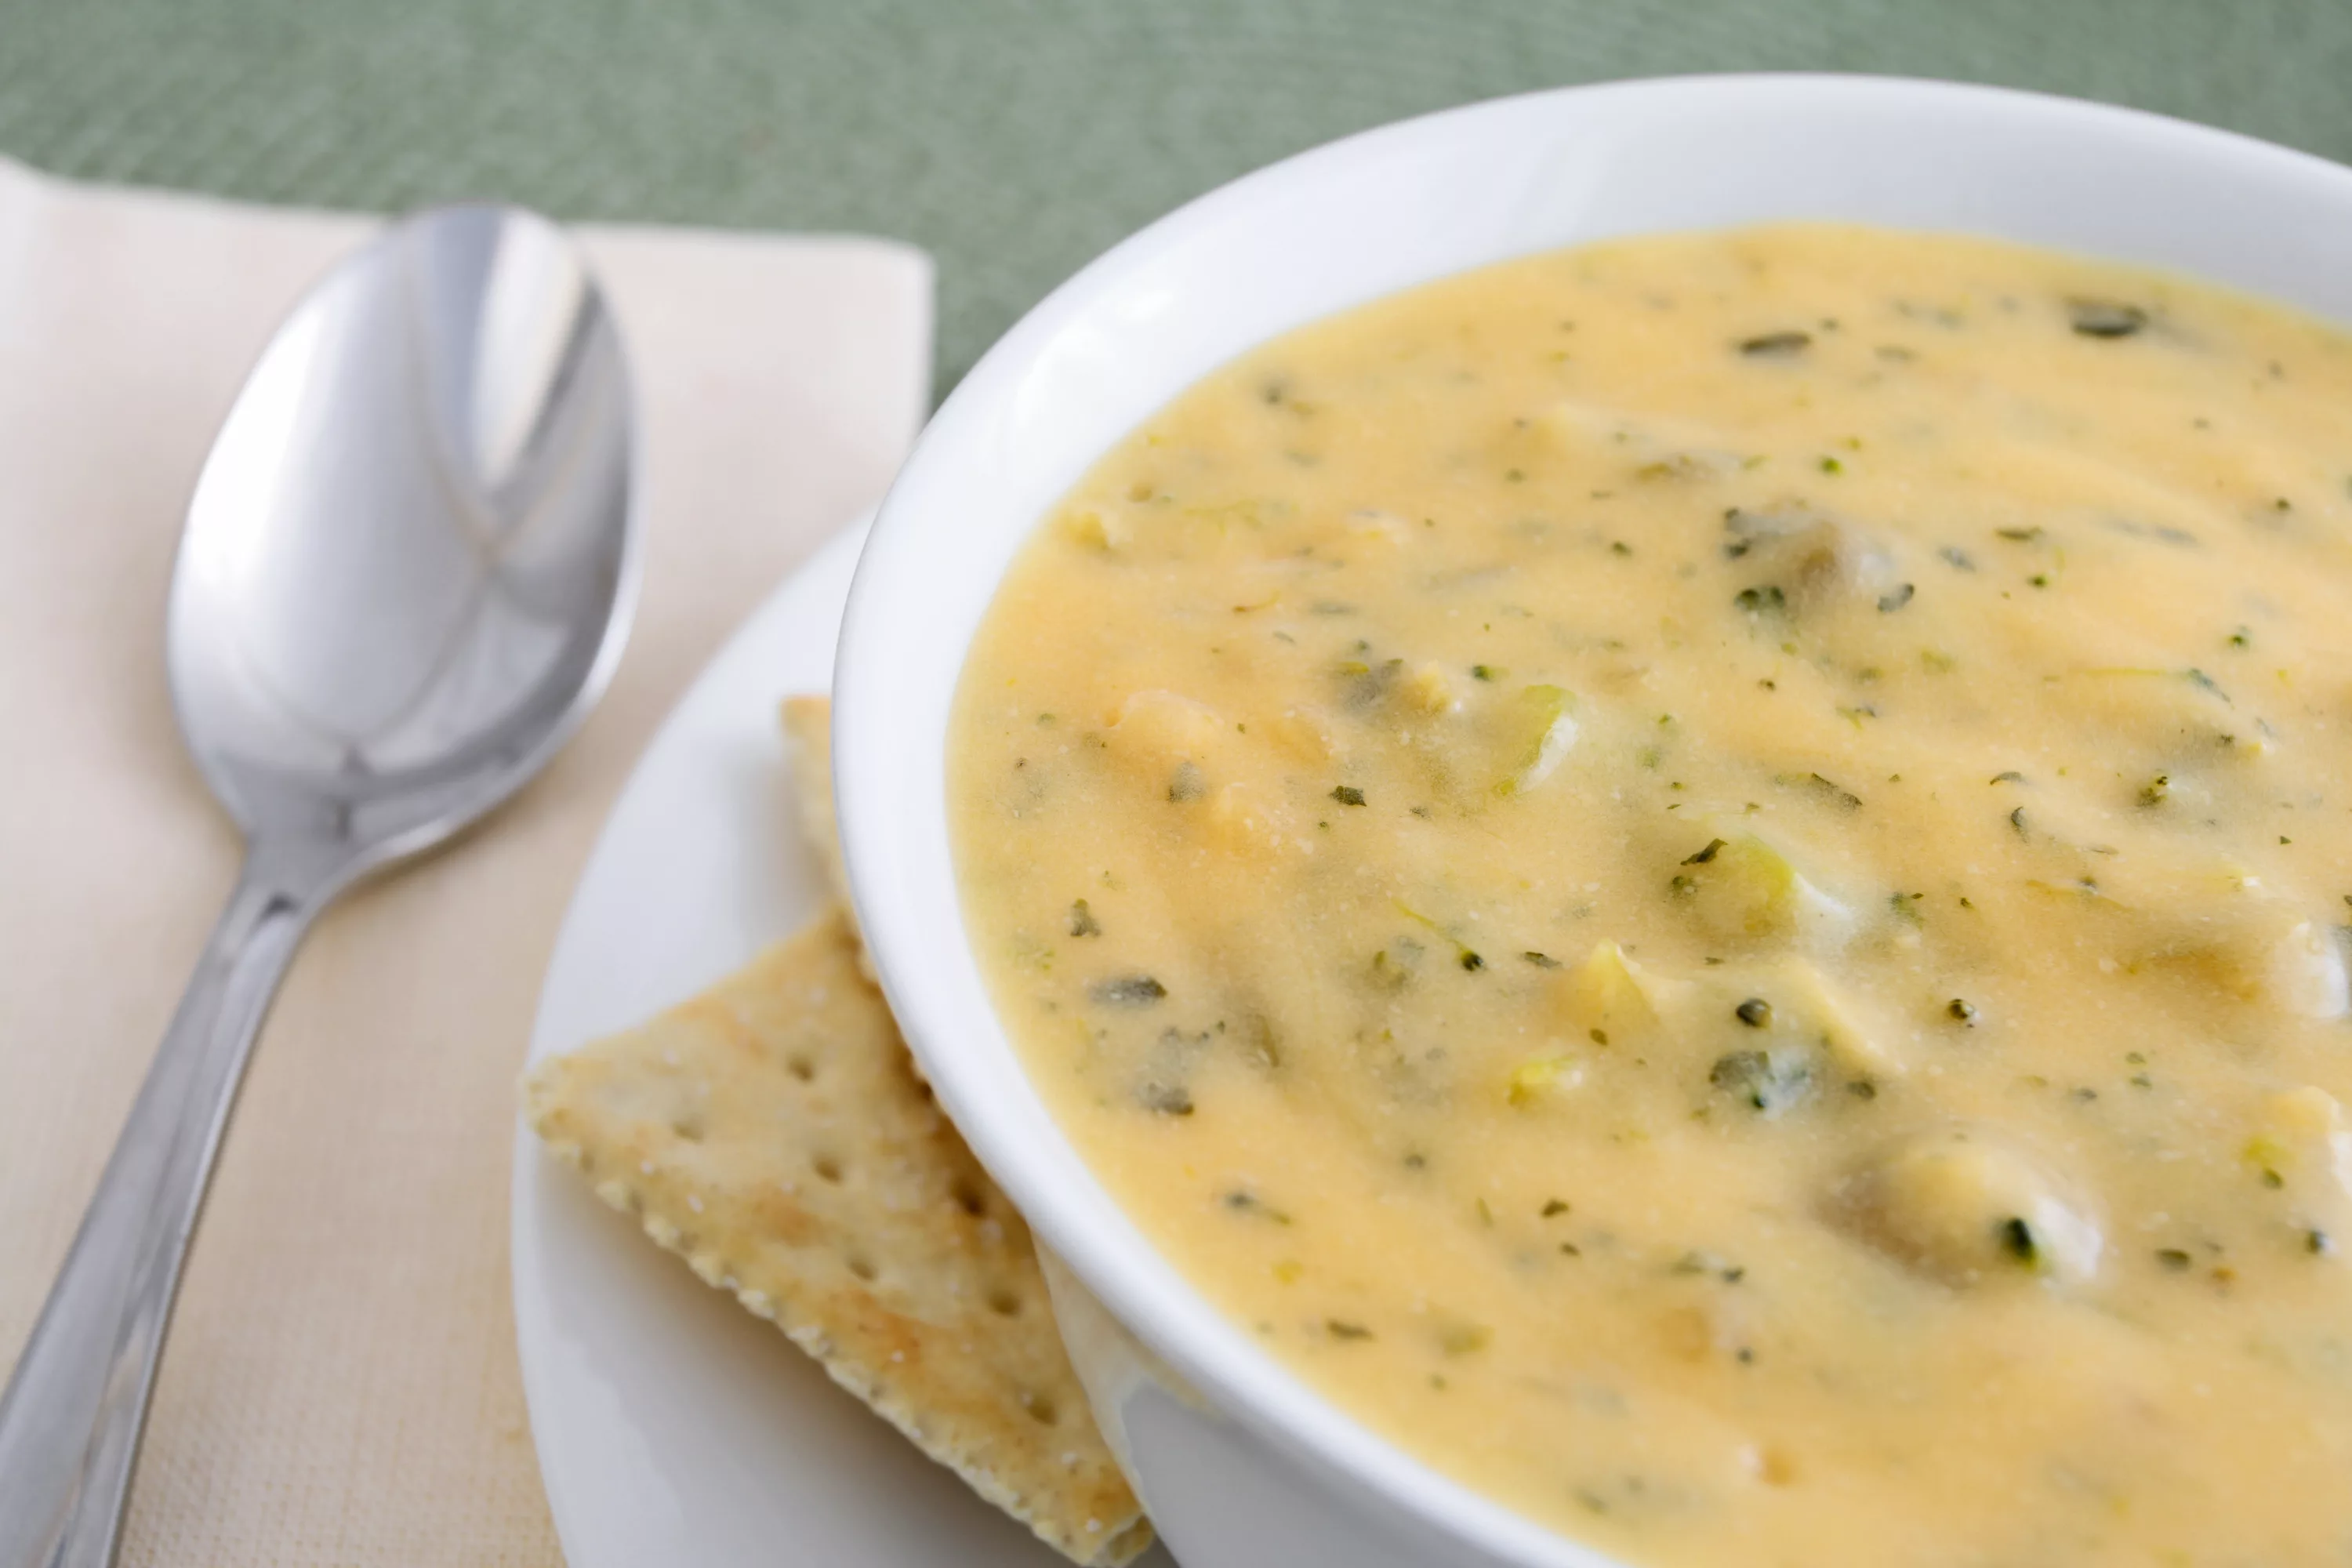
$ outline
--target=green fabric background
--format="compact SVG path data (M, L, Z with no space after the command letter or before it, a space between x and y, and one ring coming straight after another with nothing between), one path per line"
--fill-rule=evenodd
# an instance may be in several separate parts
M1976 79L2123 102L2212 122L2352 162L2352 0L0 0L0 150L63 174L205 190L259 200L386 208L468 194L516 198L562 216L872 232L908 237L937 255L941 283L940 384L943 389L1033 300L1106 245L1181 200L1263 162L1381 121L1490 95L1617 76L1748 68L1832 68Z

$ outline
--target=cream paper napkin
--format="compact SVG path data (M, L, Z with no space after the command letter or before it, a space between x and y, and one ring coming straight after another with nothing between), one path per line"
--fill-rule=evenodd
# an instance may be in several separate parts
M601 708L545 775L475 835L333 908L300 951L257 1047L180 1297L132 1502L124 1562L205 1566L558 1563L526 1424L508 1296L507 1200L516 1073L558 919L606 806L659 719L732 625L825 535L880 496L927 408L931 275L922 254L890 243L597 227L583 232L628 342L645 428L646 574L628 652ZM262 343L304 285L369 228L362 220L71 186L0 162L0 1368L14 1363L202 942L231 886L238 844L183 753L168 707L161 638L167 577L184 507L211 438Z

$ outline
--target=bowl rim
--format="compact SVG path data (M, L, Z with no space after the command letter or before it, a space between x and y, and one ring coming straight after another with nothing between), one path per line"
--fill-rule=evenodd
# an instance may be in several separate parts
M885 993L949 1114L1037 1234L1111 1313L1232 1421L1349 1496L1500 1561L1538 1568L1615 1568L1613 1560L1455 1480L1350 1415L1248 1336L1151 1245L1052 1121L1062 1151L1084 1173L1075 1186L1049 1178L1042 1156L997 1114L996 1094L1037 1096L992 1009L977 1020L944 1006L910 926L918 912L897 864L908 839L868 784L906 765L907 746L889 723L884 651L896 637L893 588L924 569L923 531L952 523L918 494L982 433L990 407L1012 395L1079 312L1147 262L1283 185L1322 181L1474 122L1538 112L1551 105L1744 98L1759 112L1835 100L1860 116L1925 107L2137 145L2134 155L2303 184L2352 216L2352 168L2253 137L2130 108L2021 89L1913 78L1810 71L1656 76L1552 89L1474 102L1370 128L1276 161L1195 197L1118 242L1047 294L984 354L936 413L886 497L851 589L836 663L835 760L841 831L855 900ZM951 1044L974 1030L994 1033L1013 1062L1012 1084ZM950 701L970 647L956 650ZM1160 401L1179 395L1195 377L1171 384ZM944 812L946 779L934 782Z

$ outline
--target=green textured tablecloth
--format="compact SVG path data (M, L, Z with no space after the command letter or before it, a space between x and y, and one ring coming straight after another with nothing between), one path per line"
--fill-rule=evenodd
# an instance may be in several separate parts
M1289 0L1088 4L1057 0L0 0L0 150L56 172L278 201L384 208L467 194L512 197L562 216L887 233L929 247L941 266L940 387L945 388L1034 299L1110 242L1181 200L1253 166L1349 131L1434 107L1540 86L1678 71L1810 68L1930 75L2025 86L2153 108L2352 161L2352 5L2341 0Z

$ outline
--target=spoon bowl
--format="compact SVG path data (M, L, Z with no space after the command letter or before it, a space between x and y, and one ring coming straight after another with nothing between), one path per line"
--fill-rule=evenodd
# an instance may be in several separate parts
M493 806L535 773L597 696L622 645L635 557L628 519L634 469L625 368L613 321L577 252L552 224L510 208L445 208L398 226L325 278L280 330L234 405L194 493L172 590L167 645L174 706L190 749L215 793L251 838L299 834L341 846L361 869L427 846Z
M512 208L476 205L431 210L396 224L313 287L274 336L234 405L194 493L172 587L166 643L174 711L199 769L247 841L241 877L193 975L0 1404L0 1568L104 1568L112 1561L144 1413L185 1250L249 1048L301 933L357 878L446 838L493 808L534 775L601 695L625 640L637 565L635 446L625 357L602 292L564 235L542 218Z

